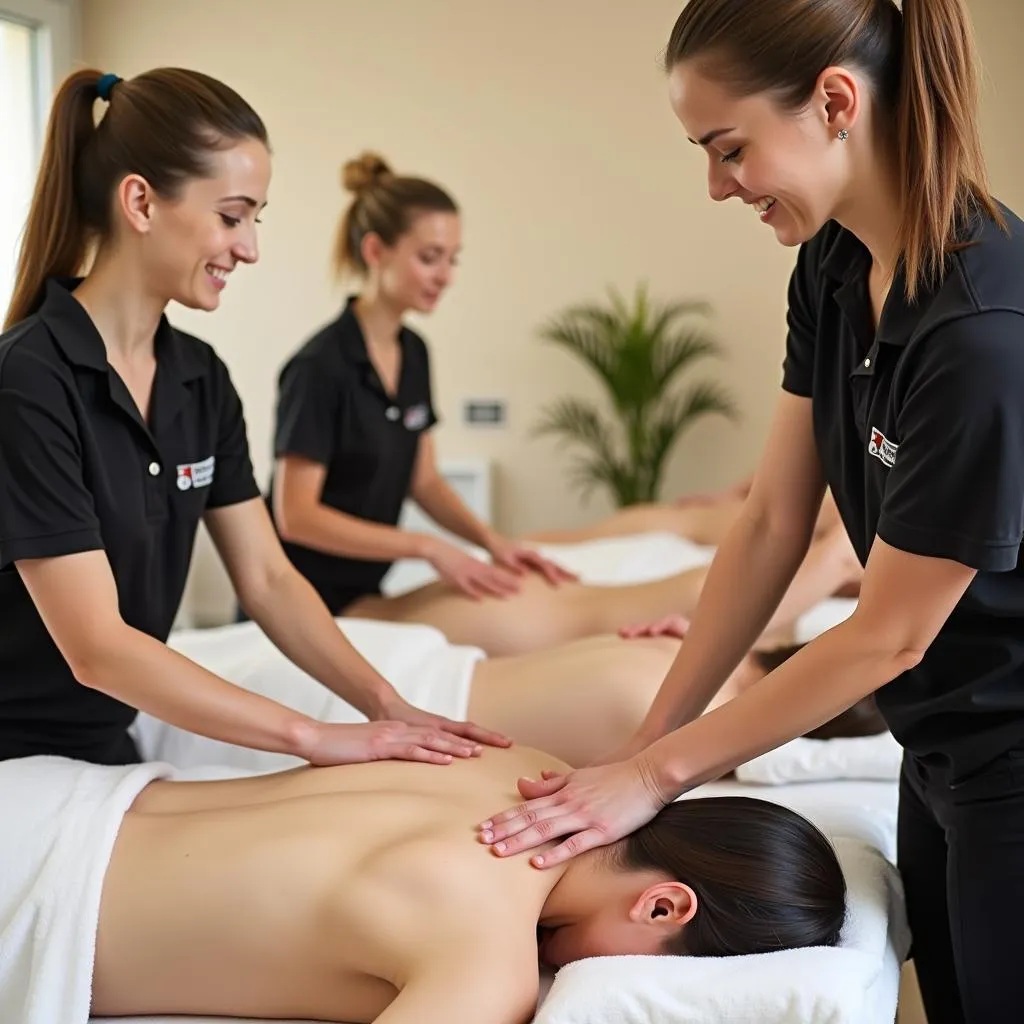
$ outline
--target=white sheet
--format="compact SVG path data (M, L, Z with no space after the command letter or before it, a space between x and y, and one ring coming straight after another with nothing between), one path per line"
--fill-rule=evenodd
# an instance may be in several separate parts
M651 532L626 537L602 539L572 544L530 543L533 547L579 576L582 582L592 585L615 585L645 582L676 574L698 566L709 564L716 549L695 544L672 533ZM382 584L383 593L391 596L409 591L437 579L436 573L429 563L418 560L402 560L392 567ZM482 549L460 544L465 550L479 558L487 558Z
M874 736L839 738L825 740L798 738L758 757L737 768L735 773L739 781L763 785L848 779L893 781L899 778L903 750L891 734L887 731Z
M410 703L459 720L466 717L474 667L485 655L479 648L451 645L440 631L425 625L385 623L345 618L337 623L350 642ZM305 673L282 654L253 622L202 630L181 631L170 636L169 645L210 670L247 689L279 701L319 721L358 723L366 718ZM132 729L144 759L164 761L182 769L214 764L243 771L267 771L284 769L302 763L287 755L246 749L195 735L170 726L147 715L141 715Z
M57 757L33 757L0 762L0 930L0 1020L7 1024L84 1024L89 1015L95 942L103 880L123 814L147 782L166 773L161 765L103 768Z

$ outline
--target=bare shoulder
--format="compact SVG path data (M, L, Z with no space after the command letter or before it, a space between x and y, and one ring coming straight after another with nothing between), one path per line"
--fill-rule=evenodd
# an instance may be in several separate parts
M438 944L434 953L412 967L395 1000L377 1020L377 1024L450 1024L454 1021L472 1021L476 1024L527 1024L534 1014L539 993L539 965L533 927L523 918L508 920L484 906L476 923L457 938Z

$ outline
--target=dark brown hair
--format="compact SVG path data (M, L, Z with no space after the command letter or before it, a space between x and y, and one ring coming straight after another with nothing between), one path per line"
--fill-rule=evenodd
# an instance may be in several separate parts
M817 728L805 734L806 738L823 740L872 736L886 732L888 727L877 706L874 695L870 694L858 701L851 707ZM800 644L764 651L752 651L751 656L756 665L766 673L770 673L787 661L805 645Z
M903 12L889 0L690 0L676 21L665 55L666 71L686 60L699 59L702 69L740 96L772 92L786 109L799 110L809 101L821 71L835 64L856 68L868 79L881 110L895 108L895 147L900 178L901 221L896 240L905 275L907 298L912 302L921 286L932 286L942 278L947 253L962 247L960 237L970 216L980 210L1005 228L1005 220L990 193L976 116L978 89L976 46L965 0L903 0Z
M211 174L211 154L247 138L268 144L267 132L259 116L237 93L217 80L194 71L162 67L119 82L107 93L110 104L97 125L93 116L102 74L94 69L78 70L67 77L57 91L48 121L42 158L20 252L14 291L4 327L23 320L37 309L47 277L71 277L82 271L91 243L110 236L113 191L126 174L140 174L160 196L172 197L188 180Z
M361 251L363 239L370 233L378 235L386 246L392 246L409 230L416 215L425 212L458 213L457 205L449 194L438 185L422 178L395 175L380 154L368 151L357 158L346 162L342 170L342 186L354 195L339 224L334 251L334 270L339 277L348 271L358 274L366 273L367 267Z
M697 914L664 949L672 955L721 956L752 954L812 946L833 946L838 943L846 914L846 882L833 846L809 820L787 808L767 801L745 797L698 797L673 802L614 848L617 865L624 870L657 870L691 887L697 896Z

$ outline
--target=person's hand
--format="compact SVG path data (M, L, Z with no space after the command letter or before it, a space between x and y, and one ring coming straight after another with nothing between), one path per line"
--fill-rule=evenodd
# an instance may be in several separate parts
M652 767L645 756L641 755L628 761L576 770L563 775L547 773L541 781L519 779L518 787L526 802L496 815L478 826L480 840L500 856L512 856L565 836L569 837L554 848L533 856L530 862L537 867L550 867L562 863L588 850L615 842L651 820L673 796L660 790Z
M382 717L387 720L401 722L407 725L430 728L448 737L455 737L475 745L481 744L498 747L511 747L512 741L501 734L482 727L472 722L453 720L421 709L399 698L387 704ZM480 752L478 746L473 755Z
M424 555L443 580L475 600L488 596L503 598L518 592L519 584L516 574L501 566L482 561L452 544L439 538L431 538Z
M496 564L520 576L529 571L538 572L552 587L564 582L575 582L578 577L558 564L548 559L538 551L500 536L496 535L487 543L487 549Z
M626 639L666 636L682 639L687 635L691 624L689 619L677 614L670 614L652 622L631 625L620 629L619 636Z
M350 764L392 759L440 764L450 764L454 757L471 757L481 752L478 744L431 725L412 725L399 721L376 721L362 724L314 723L299 755L315 766Z

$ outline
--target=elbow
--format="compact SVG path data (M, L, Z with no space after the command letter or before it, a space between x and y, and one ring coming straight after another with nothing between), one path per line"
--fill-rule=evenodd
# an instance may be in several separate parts
M308 545L309 532L307 524L308 517L302 508L301 503L297 503L293 500L285 500L283 496L275 496L272 509L275 528L281 540L288 543L303 545Z
M103 692L109 691L110 668L112 661L112 653L119 649L117 641L105 631L97 631L86 640L75 644L73 648L61 651L76 681L84 687ZM123 654L124 646L123 641L119 647Z

